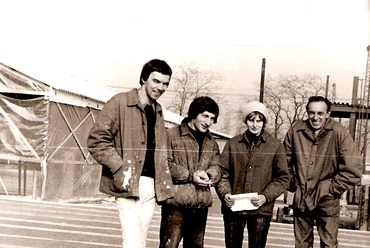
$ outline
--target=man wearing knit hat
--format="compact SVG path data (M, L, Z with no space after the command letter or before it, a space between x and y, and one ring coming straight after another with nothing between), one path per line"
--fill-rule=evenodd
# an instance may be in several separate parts
M268 112L264 104L257 101L250 101L243 108L244 112L243 117L247 128L245 132L230 139L226 144L221 156L221 164L223 171L222 179L216 186L217 193L222 203L222 210L224 222L225 238L225 243L227 248L239 248L243 247L244 229L247 224L248 232L248 243L249 247L265 247L269 228L272 216L275 199L281 195L287 189L289 178L285 151L282 143L270 135L265 129L268 118ZM251 208L235 208L236 204L234 198L246 193L253 193L256 195L250 199Z

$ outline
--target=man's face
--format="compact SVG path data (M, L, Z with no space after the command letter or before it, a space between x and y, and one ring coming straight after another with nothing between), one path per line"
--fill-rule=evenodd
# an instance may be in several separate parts
M330 114L331 113L327 111L327 106L324 101L321 101L317 102L312 102L309 104L307 109L308 119L311 126L314 130L318 130L322 128L325 125L326 121Z
M216 115L207 111L203 111L205 112L198 114L196 118L192 120L192 122L196 129L203 133L207 131L214 123Z
M147 80L143 81L146 92L149 99L153 101L157 100L161 95L165 92L169 85L170 77L169 75L165 75L155 71L153 71L149 76Z

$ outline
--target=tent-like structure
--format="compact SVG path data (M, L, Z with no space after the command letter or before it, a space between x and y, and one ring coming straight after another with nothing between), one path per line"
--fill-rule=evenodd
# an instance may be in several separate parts
M74 78L61 74L56 77L44 74L36 79L30 77L3 64L0 64L0 123L1 127L0 146L0 188L7 193L18 192L18 194L27 195L31 192L34 198L51 199L64 199L76 197L88 197L98 194L98 187L100 168L89 154L86 148L86 138L94 120L94 116L104 104L104 97L109 97L116 93L104 88L86 84ZM77 92L90 92L88 97Z
M117 91L100 86L90 84L86 82L64 74L48 74L43 72L31 77L6 65L0 63L0 189L0 193L27 195L32 194L33 198L40 198L44 200L50 200L95 197L101 194L98 191L100 179L101 167L91 156L86 147L86 139L95 119L96 115L104 105ZM181 123L181 117L169 111L165 110L164 115L167 126ZM212 131L216 138L222 142L230 137L216 131Z

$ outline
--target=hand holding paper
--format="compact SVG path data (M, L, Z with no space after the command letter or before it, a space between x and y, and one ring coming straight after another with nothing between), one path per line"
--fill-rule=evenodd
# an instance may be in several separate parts
M251 198L251 203L255 206L259 208L261 206L265 203L267 199L266 198L263 194L258 194L257 197L256 197L252 199Z
M254 192L252 193L239 194L233 195L229 195L230 199L234 201L234 205L230 207L232 211L253 210L258 209L258 207L252 204L251 200L257 198L258 194L257 192Z

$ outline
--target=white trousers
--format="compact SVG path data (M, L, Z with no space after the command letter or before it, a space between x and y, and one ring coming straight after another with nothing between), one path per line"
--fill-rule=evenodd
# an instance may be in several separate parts
M153 214L154 214L155 202L154 179L153 178L141 176L139 182L139 193L140 197L139 199L129 198L116 198L115 202L118 209L121 223L122 231L122 237L123 241L122 244L123 248L146 248L146 241L149 227Z

